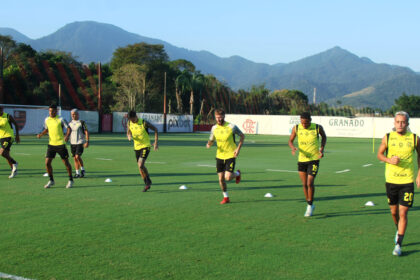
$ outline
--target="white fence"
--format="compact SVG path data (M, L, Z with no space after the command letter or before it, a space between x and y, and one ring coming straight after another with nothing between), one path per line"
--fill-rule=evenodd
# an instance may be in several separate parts
M368 138L381 138L393 128L393 118L383 118L365 117L355 118L324 116L312 116L312 122L322 125L327 135L333 137L345 137ZM284 135L290 135L293 126L300 123L300 116L286 116L264 115L240 115L226 114L226 121L230 122L238 126L244 133L251 134ZM420 132L420 119L411 118L410 121L410 129L415 133Z
M38 134L43 130L45 118L49 116L48 108L31 109L31 108L4 107L4 111L12 116L18 123L21 128L18 132L22 135ZM79 117L86 122L89 132L98 133L99 116L97 112L93 111L79 111ZM61 115L66 121L71 122L70 110L61 110Z

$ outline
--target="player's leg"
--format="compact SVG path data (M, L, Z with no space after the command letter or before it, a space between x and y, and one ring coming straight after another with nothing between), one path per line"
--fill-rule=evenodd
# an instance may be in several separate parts
M143 191L144 192L145 192L151 188L152 181L151 181L148 170L145 165L148 155L150 151L150 148L144 148L139 150L135 150L136 158L139 170L139 172L145 184Z
M218 172L219 185L222 191L223 195L223 200L219 203L221 204L225 204L230 202L229 197L227 190L226 177L226 172L224 171L220 172Z
M299 171L299 173L298 171L299 177L302 183L304 195L305 196L305 200L308 201L309 196L308 196L307 177L308 179L307 173L303 171Z
M46 171L47 171L49 177L49 181L47 183L44 187L45 188L49 188L55 184L53 174L52 161L54 158L55 154L51 158L51 153L45 160Z
M236 161L235 157L230 159L226 160L226 165L225 163L226 169L224 175L225 181L230 181L233 179L237 179L235 178L240 177L240 172L239 170L235 172L234 172ZM239 183L238 181L237 183Z
M17 173L17 167L18 163L10 156L10 150L13 142L12 138L8 137L9 138L2 138L0 141L0 155L6 159L9 165L12 170L12 172L9 178L14 178Z
M82 159L82 155L84 150L83 144L79 144L78 146L77 144L76 155L78 163L78 168L80 168L80 176L82 179L85 175L84 163Z
M307 196L306 196L308 204L311 205L312 205L314 199L315 189L314 183L315 177L309 174L307 176L307 181L306 179L307 185Z
M58 152L66 168L67 173L69 177L69 180L67 184L66 183L66 188L70 188L72 187L74 183L73 180L72 171L72 167L69 161L69 156L68 151L65 145L64 145L57 147L58 151L56 152Z

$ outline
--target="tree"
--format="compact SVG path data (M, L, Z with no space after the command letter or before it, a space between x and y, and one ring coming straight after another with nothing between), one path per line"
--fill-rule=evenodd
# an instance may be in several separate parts
M405 111L412 117L419 117L420 115L420 96L412 95L408 95L404 92L399 98L395 99L394 104L391 108L390 111L393 115L394 114L398 111Z
M193 115L194 111L194 92L197 91L201 91L203 87L205 82L205 78L203 74L199 73L195 73L191 76L190 85L190 114Z
M114 71L127 64L131 64L144 65L150 66L152 64L161 63L165 63L168 61L168 57L165 51L163 45L155 45L144 43L139 43L130 45L116 49L113 55L110 65L112 70Z
M142 68L138 65L134 64L126 64L114 72L112 79L117 85L117 104L113 107L118 110L135 110L139 95L142 93L144 94L145 73ZM142 104L144 107L144 103Z
M183 113L183 109L182 94L191 87L191 75L188 70L183 70L180 75L176 77L175 83L176 87L176 91L177 111L180 115L181 114Z

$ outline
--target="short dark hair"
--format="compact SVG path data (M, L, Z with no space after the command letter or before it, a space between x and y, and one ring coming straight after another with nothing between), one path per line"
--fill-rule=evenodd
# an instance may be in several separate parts
M56 104L52 104L48 107L52 109L57 109L57 105Z
M301 112L300 118L302 119L306 119L310 120L311 118L311 114L308 112L303 112L302 114Z
M215 109L215 114L220 115L225 115L225 111L222 109Z
M137 115L135 111L129 111L128 114L128 118L132 118L137 117Z

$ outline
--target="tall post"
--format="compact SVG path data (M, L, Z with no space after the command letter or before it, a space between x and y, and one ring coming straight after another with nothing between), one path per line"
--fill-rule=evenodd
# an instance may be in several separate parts
M167 99L166 94L166 80L167 74L168 73L164 72L164 100L163 104L164 106L163 110L164 118L163 130L166 134L166 119L167 121L166 116L167 112L166 97Z
M3 104L4 102L4 96L3 83L4 85L3 78L3 47L0 47L0 104Z
M98 133L101 133L102 131L102 101L101 97L102 87L102 77L101 62L99 62L97 72L98 70L98 116L99 120L98 125Z
M314 88L313 97L313 104L316 105L316 88Z
M61 116L61 83L59 83L58 86L58 115Z

